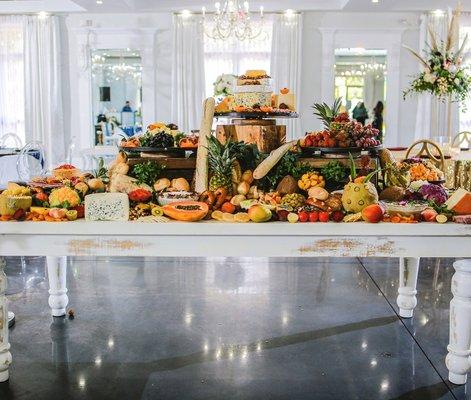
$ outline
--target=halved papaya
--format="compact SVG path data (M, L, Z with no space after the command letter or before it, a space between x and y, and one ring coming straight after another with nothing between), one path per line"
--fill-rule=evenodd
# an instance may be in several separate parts
M206 203L195 201L181 201L168 204L162 207L162 209L165 215L173 219L180 221L193 222L198 221L202 219L206 216L209 211L209 207Z

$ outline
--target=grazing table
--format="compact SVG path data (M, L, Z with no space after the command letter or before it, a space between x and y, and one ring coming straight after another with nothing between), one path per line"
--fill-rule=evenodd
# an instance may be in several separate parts
M400 257L399 285L397 301L401 318L411 318L416 304L416 287L420 257L442 257L469 258L455 262L451 289L454 296L450 305L450 342L446 359L450 382L458 384L465 384L471 364L471 225L421 223L417 224L319 223L299 223L275 222L262 224L226 223L213 221L193 223L88 222L82 221L58 223L40 222L0 222L0 256L42 256L46 256L49 280L49 302L53 316L64 316L68 301L66 283L66 256L201 257L240 257L244 256L265 257ZM7 316L5 261L0 257L0 382L8 380L11 361Z

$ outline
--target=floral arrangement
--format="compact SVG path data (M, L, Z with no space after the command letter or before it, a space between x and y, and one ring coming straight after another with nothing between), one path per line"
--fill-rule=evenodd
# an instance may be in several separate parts
M218 76L216 80L213 84L214 88L214 95L215 97L232 95L233 93L233 88L235 81L235 76L231 74L223 74L219 76Z
M458 32L460 11L459 8L453 11L453 15L448 28L446 41L438 41L436 34L429 25L428 30L430 40L429 49L423 57L417 52L407 46L403 46L412 53L421 63L424 69L411 83L409 88L404 93L404 98L411 93L419 93L428 92L439 98L450 98L451 100L461 102L465 100L471 88L471 78L463 64L463 53L467 40L467 34L458 50L454 51L457 46L456 39Z

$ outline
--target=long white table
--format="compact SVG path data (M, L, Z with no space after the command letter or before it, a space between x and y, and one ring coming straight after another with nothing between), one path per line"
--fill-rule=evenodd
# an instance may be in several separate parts
M252 256L257 257L400 257L399 285L397 301L401 318L411 318L416 304L416 287L420 257L446 257L465 258L454 263L455 271L451 289L454 296L450 305L450 342L446 359L450 382L458 384L465 384L471 364L471 225L422 223L418 224L316 223L302 223L292 224L285 222L256 224L209 222L187 223L93 222L78 221L62 223L32 222L0 222L0 382L8 379L11 356L8 338L8 314L5 294L6 278L1 257L10 256L46 256L49 281L49 303L53 316L64 316L68 302L66 279L66 256L205 257L221 256L228 257Z

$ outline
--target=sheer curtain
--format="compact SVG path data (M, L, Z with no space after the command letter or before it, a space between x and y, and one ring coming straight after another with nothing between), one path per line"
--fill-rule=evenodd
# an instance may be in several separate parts
M465 13L462 15L460 31L460 44L467 34L468 35L468 39L467 43L463 57L465 65L469 68L471 68L471 13ZM465 103L461 107L459 115L459 131L471 131L471 93L467 99Z
M48 16L43 18L36 16L26 16L24 30L25 47L25 93L26 125L26 140L40 141L46 150L46 161L49 167L65 160L66 153L65 144L62 101L59 20L58 16Z
M198 129L200 125L202 113L202 105L205 95L204 55L203 34L203 28L200 16L190 16L174 15L174 43L172 75L172 122L177 123L180 129L187 132L193 129Z
M428 43L430 43L430 39L427 28L430 24L431 29L437 34L437 41L446 40L449 17L448 13L441 14L432 12L421 15L420 30L420 38L419 52L422 56L428 48ZM415 140L422 139L431 138L432 130L432 96L428 93L418 94L418 104L415 131Z
M14 133L20 137L24 143L25 135L24 84L23 42L23 28L24 16L0 16L0 137L8 133Z
M298 14L290 15L283 14L276 15L273 25L273 32L271 58L271 75L273 79L274 87L275 91L285 87L289 88L297 97L297 110L301 109L299 104L300 96L301 53L302 27L302 15ZM303 136L300 125L299 119L287 120L287 140L294 139Z

